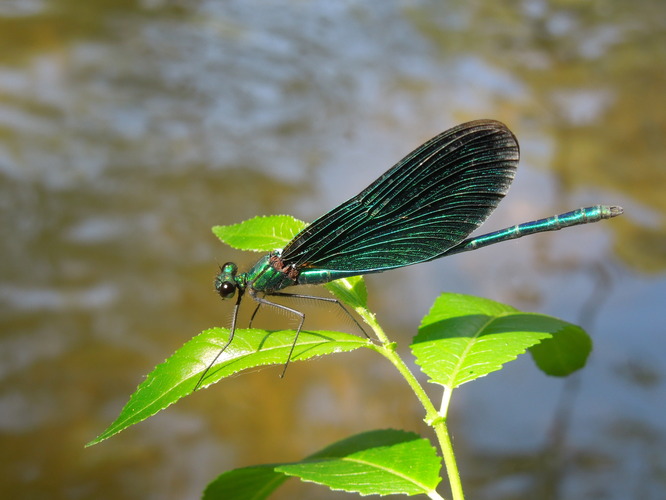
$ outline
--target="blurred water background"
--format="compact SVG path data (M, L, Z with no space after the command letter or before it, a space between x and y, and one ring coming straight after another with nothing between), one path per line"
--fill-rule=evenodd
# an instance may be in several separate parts
M369 277L370 304L404 353L421 318L441 291L471 293L583 324L596 339L589 366L573 382L543 376L527 356L490 377L465 386L454 394L450 425L469 499L659 499L666 488L666 414L664 308L666 293L666 5L662 0L572 2L559 0L367 2L208 0L1 0L0 11L0 497L61 499L194 499L216 474L238 466L298 459L352 433L393 426L428 434L417 402L384 359L365 351L292 364L284 381L277 378L281 368L268 368L223 382L183 400L157 416L91 449L82 448L114 419L143 376L191 337L209 326L228 326L232 306L216 296L211 285L218 264L235 259L243 270L259 257L225 248L209 232L212 225L234 223L261 214L290 213L308 222L361 190L411 149L450 126L472 119L491 118L506 122L521 141L522 161L511 192L483 228L484 232L586 205L606 203L623 205L626 215L610 221L529 238L426 264ZM306 307L309 328L353 330L353 325L333 308ZM292 480L275 498L343 498L341 494ZM289 317L264 315L260 327L289 327Z

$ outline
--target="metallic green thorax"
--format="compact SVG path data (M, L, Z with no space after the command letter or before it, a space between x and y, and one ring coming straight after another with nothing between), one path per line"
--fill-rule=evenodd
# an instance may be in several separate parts
M223 298L230 298L234 296L237 289L242 295L248 287L252 292L261 292L270 294L294 285L314 285L326 283L334 280L359 274L358 272L317 269L308 269L307 266L299 269L292 265L287 265L280 257L280 251L275 251L263 256L247 273L237 274L237 266L233 263L227 263L221 267L220 272L215 279L215 288Z

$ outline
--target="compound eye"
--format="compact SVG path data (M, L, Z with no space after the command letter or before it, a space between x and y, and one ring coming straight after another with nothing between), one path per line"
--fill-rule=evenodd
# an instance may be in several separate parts
M222 299L225 299L233 297L235 295L236 287L235 283L228 281L224 281L219 283L218 283L216 287L218 292Z

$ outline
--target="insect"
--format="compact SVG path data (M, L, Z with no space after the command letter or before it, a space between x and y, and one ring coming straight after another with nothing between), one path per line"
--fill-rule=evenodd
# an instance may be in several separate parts
M305 319L301 312L268 299L273 296L288 296L338 302L334 299L288 293L283 290L296 285L317 285L341 278L376 273L428 261L528 235L612 218L624 212L619 206L596 205L517 225L469 239L469 234L482 224L506 194L514 177L519 159L519 147L516 137L503 123L490 120L479 120L462 124L445 131L413 151L360 193L317 219L293 238L284 249L271 252L260 259L248 272L238 274L235 263L226 263L215 278L215 289L224 300L236 297L229 339L198 381L197 389L208 370L233 340L239 307L246 292L258 304L280 309L300 317L288 363Z

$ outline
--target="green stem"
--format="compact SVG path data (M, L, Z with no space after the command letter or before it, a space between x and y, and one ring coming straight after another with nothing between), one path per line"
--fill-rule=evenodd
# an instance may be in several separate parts
M386 334L376 320L375 315L364 309L357 308L357 311L371 328L382 344L381 346L376 346L375 349L387 358L397 369L412 389L426 411L426 423L434 428L443 455L450 486L454 500L464 500L464 495L450 435L446 424L448 407L451 396L451 390L445 389L444 396L438 413L425 391L414 375L396 352L394 343L390 342ZM436 498L440 495L435 492L436 496L430 498Z
M375 315L366 310L357 309L359 313L371 328L382 344L379 346L374 346L375 349L392 363L401 374L412 389L426 411L426 422L430 425L439 418L437 411L427 394L414 375L409 369L400 356L395 352L395 344L390 341L381 327L376 320Z
M448 409L452 394L452 391L448 387L444 387L444 390L440 406L439 415L445 419L447 418L448 413Z
M435 423L434 428L440 444L443 455L448 478L452 494L454 500L464 500L464 494L458 468L453 449L452 443L446 422L446 418L442 418Z

